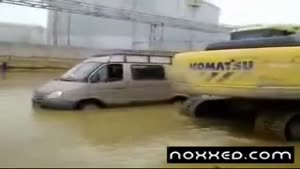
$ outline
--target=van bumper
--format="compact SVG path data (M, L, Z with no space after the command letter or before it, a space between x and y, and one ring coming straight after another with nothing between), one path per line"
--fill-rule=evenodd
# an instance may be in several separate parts
M43 108L55 109L64 110L74 110L75 108L76 102L71 101L59 100L42 100L32 99L33 107L37 106Z

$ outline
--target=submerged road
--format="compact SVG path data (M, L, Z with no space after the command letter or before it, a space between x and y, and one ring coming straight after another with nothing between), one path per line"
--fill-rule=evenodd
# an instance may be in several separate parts
M31 99L33 89L53 78L59 76L61 72L9 72L5 80L0 80L0 167L216 167L216 165L170 165L166 164L166 146L250 146L285 145L287 144L274 141L267 141L256 137L253 133L250 123L205 119L194 119L178 114L178 105L159 105L105 109L94 109L83 111L60 111L36 109L32 108ZM245 165L245 167L268 167L272 168L277 167L285 168L292 167L300 167L300 143L297 147L297 163L293 165ZM217 165L220 167L244 167L241 165Z

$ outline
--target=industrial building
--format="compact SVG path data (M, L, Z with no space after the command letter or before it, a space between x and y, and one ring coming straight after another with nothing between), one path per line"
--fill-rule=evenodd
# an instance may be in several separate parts
M35 36L40 37L40 43L49 45L62 47L64 46L109 49L139 49L170 50L185 50L202 48L208 42L230 39L230 29L219 25L220 9L207 1L201 0L89 0L81 1L57 0L48 2L49 7L56 6L56 9L62 9L65 11L49 10L48 15L48 24L46 30ZM28 43L38 42L27 37ZM30 6L31 0L26 0L25 5ZM45 4L40 5L47 9ZM0 41L4 40L0 36ZM17 34L10 36L19 36ZM9 3L9 1L2 1Z
M0 42L19 43L41 44L45 45L47 41L46 42L47 37L47 33L45 28L41 26L32 25L28 25L11 23L0 23Z
M158 25L152 25L131 21L102 18L72 14L68 14L54 11L55 12L49 12L48 25L48 43L54 45L67 45L84 47L82 46L97 48L113 48L136 49L149 49L172 50L182 50L202 47L203 43L208 41L228 39L229 37L228 32L224 31L225 32L208 32L186 29L181 29L174 27L170 27ZM214 5L205 1L193 0L195 1L183 0L103 0L99 1L97 0L91 1L92 3L115 8L125 9L175 18L185 19L194 22L198 22L216 25L219 24L220 9Z

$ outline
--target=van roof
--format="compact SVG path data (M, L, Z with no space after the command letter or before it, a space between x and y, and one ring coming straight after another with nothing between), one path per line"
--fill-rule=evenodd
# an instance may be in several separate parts
M108 50L92 56L93 57L114 56L112 55L123 55L140 56L153 56L168 57L172 57L178 53L180 52L178 51L166 51L148 50Z
M94 56L84 61L86 62L90 62L117 63L115 62L122 63L141 63L162 64L171 64L172 57L178 53L180 52L160 51L154 51L130 50L121 50L123 51L104 52L98 55L94 55Z
M212 50L219 50L234 49L238 49L257 48L276 47L285 47L300 46L300 36L298 35L292 35L288 36L281 36L265 38L255 38L251 39L235 40L228 41L215 43L211 44L208 45L205 50L209 51Z

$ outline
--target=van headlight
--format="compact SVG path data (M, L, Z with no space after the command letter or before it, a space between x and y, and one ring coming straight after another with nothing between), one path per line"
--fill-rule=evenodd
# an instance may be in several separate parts
M53 92L47 95L48 100L49 99L53 99L61 97L63 94L63 92L61 91L57 91Z

